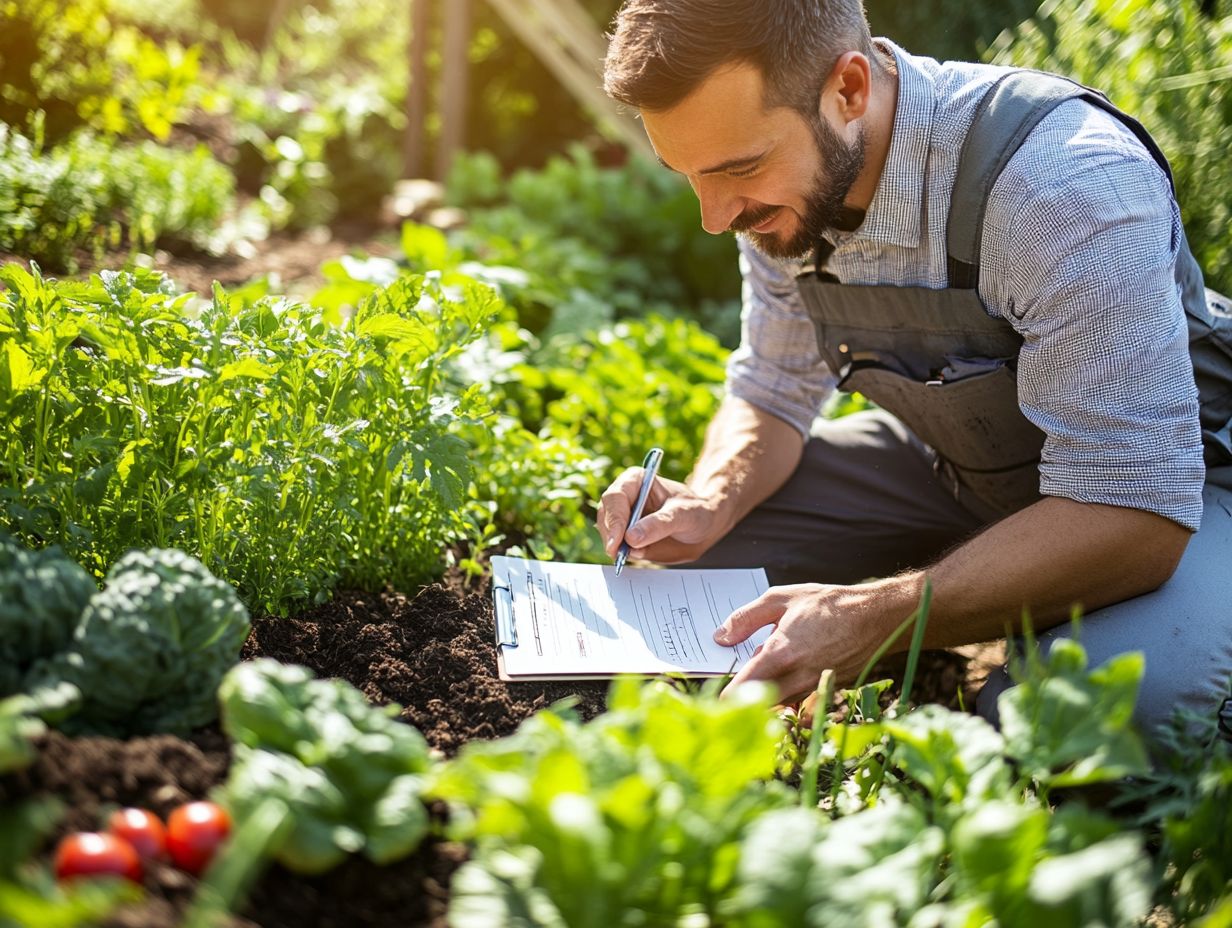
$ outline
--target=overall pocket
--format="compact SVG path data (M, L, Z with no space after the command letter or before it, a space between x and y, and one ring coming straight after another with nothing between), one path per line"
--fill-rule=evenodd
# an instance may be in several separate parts
M1018 405L1015 374L1005 361L969 362L960 371L978 371L956 380L940 379L922 382L879 364L852 364L839 387L858 391L898 418L940 456L939 472L946 476L961 501L979 515L992 520L1015 511L1039 499L1038 465L1045 434L1024 417Z

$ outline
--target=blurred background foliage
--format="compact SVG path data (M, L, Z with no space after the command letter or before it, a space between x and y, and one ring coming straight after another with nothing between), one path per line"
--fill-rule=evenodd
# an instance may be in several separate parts
M372 220L401 172L411 7L405 0L104 0L1 0L0 5L0 121L27 140L22 158L50 157L76 133L88 131L106 147L149 141L190 152L199 144L233 174L236 203L227 184L215 192L206 217L225 226L213 237L192 233L185 238L220 249L231 236L350 220ZM1214 0L1085 0L1079 3L1048 3L1034 20L1035 0L972 4L957 0L910 4L866 0L873 32L888 35L913 51L943 58L988 58L1058 70L1105 89L1156 133L1177 168L1178 185L1196 249L1209 266L1222 257L1228 223L1224 198L1208 196L1222 182L1229 137L1227 10ZM473 5L465 134L467 148L490 154L486 189L454 182L460 204L493 207L501 197L501 181L519 170L547 168L544 189L552 183L552 165L572 142L583 146L601 169L623 165L623 151L600 137L585 113L486 2ZM94 196L64 212L69 226L91 210L110 232L101 240L149 246L150 228L128 235L135 221L105 199ZM664 197L682 228L667 244L681 244L704 261L725 259L731 248L694 244L696 210L673 192ZM66 265L64 241L41 249L28 238L0 240L0 249ZM713 279L688 258L682 262L686 294L700 301L712 299ZM438 53L430 58L429 141L439 129ZM608 27L619 0L582 0L597 26ZM596 243L610 254L645 257L651 248L631 250L628 232ZM437 47L443 3L430 3L429 47ZM63 184L53 192L24 190L25 205L38 196L68 198ZM719 275L722 288L730 295L735 277ZM657 184L659 197L674 181L638 181ZM564 207L566 199L547 197L550 207ZM20 142L3 156L15 161Z
M1076 3L1047 0L1035 17L999 35L987 56L997 63L1032 67L1064 74L1106 92L1114 103L1143 122L1170 161L1189 242L1210 286L1227 294L1232 287L1232 267L1227 263L1232 236L1232 22L1232 4L1225 0L1198 3L1193 0L1082 0Z

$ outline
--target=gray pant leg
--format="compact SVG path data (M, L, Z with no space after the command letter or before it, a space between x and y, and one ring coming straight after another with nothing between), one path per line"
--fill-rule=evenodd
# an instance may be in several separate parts
M1157 591L1092 612L1081 620L1076 636L1072 624L1066 623L1037 636L1045 652L1061 637L1075 637L1087 651L1091 668L1122 652L1143 651L1146 665L1134 717L1142 732L1149 733L1170 719L1174 708L1184 708L1213 718L1228 694L1232 674L1232 491L1208 485L1204 492L1204 515L1199 531L1193 536L1174 575ZM996 698L1013 684L1004 668L993 673L977 699L977 711L996 724Z
M765 567L772 585L805 582L852 583L927 564L980 528L980 520L960 506L933 474L933 454L895 418L882 411L870 411L834 420L817 420L800 465L788 482L740 523L723 540L690 567Z

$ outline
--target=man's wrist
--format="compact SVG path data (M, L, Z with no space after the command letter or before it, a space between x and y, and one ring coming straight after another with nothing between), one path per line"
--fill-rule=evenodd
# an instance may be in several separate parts
M872 645L874 650L896 633L921 605L929 577L922 569L906 572L867 584L870 613L865 618L870 634L876 638ZM891 644L888 653L897 653L909 650L912 638L912 628L906 628Z

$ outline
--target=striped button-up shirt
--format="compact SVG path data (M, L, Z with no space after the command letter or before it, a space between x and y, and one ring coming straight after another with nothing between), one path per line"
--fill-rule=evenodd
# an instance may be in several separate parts
M1139 141L1117 119L1079 99L1060 104L1036 126L992 187L986 209L978 293L989 315L1008 321L1025 339L1018 360L1018 399L1024 415L1046 434L1040 466L1042 494L1152 511L1196 531L1201 517L1204 472L1196 390L1174 265L1183 236L1180 215L1166 175ZM913 56L883 39L878 42L895 56L899 85L891 145L879 184L860 229L840 235L826 268L846 284L946 287L946 218L960 150L982 95L1006 68ZM817 351L814 330L794 284L801 263L770 260L740 240L743 280L742 342L729 361L727 391L797 427L804 436L837 380Z

